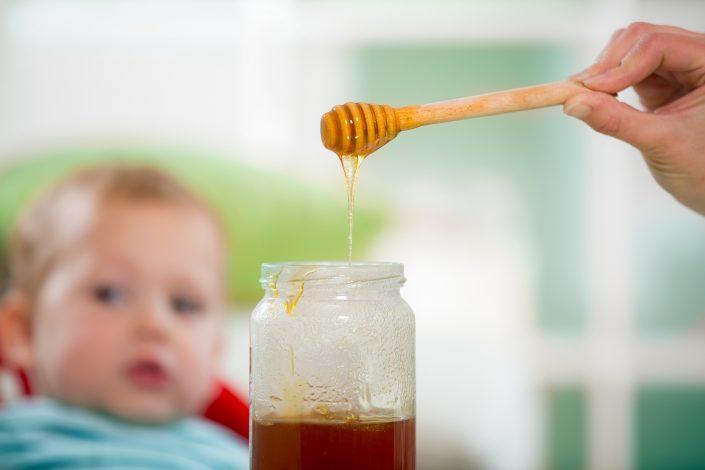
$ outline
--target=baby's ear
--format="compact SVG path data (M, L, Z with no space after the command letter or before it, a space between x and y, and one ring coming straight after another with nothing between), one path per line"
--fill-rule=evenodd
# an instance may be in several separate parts
M29 304L25 296L18 292L9 292L0 303L0 357L7 366L27 371L32 367L33 357L31 343L31 330Z

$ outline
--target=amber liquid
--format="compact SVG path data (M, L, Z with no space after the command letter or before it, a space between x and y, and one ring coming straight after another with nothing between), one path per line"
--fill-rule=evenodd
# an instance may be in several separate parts
M414 418L394 421L348 422L277 420L262 422L255 421L252 425L251 444L251 470L415 470L415 422Z

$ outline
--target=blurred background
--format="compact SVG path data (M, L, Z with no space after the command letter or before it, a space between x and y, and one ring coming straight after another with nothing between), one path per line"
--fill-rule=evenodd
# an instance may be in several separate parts
M705 228L703 219L683 208L655 185L635 149L590 132L556 108L440 125L405 133L363 163L358 188L355 258L404 262L408 280L402 294L417 313L418 452L420 469L620 469L705 468ZM0 1L0 226L3 242L22 202L65 171L96 159L147 161L171 170L202 191L224 215L232 239L232 313L228 326L230 345L223 373L243 394L247 391L248 314L261 294L257 279L261 261L345 258L347 221L342 173L337 159L320 145L319 116L339 102L366 101L402 106L562 79L590 64L614 30L640 19L705 31L705 2L694 0L387 0L13 1ZM633 93L624 92L621 98L634 103Z

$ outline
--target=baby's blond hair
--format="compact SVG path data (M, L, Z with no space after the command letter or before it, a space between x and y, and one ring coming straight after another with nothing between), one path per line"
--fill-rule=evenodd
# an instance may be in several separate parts
M219 233L221 229L216 216L205 202L174 178L159 170L143 166L111 165L101 165L81 170L67 177L42 195L21 214L10 236L9 249L9 290L23 292L30 300L35 298L42 283L61 250L65 249L67 237L75 236L76 232L85 228L92 222L93 216L105 203L115 201L136 202L166 202L198 209L210 217ZM67 223L67 217L71 217L71 223Z

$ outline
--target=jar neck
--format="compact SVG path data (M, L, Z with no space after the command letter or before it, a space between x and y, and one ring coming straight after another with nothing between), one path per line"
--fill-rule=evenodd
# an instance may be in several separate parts
M266 298L274 299L279 298L294 298L298 296L302 296L305 292L306 297L310 299L333 300L371 300L398 297L400 296L400 285L383 285L379 284L375 285L333 286L319 286L309 282L305 281L301 282L280 284L278 287L269 287L264 289Z
M292 298L305 292L308 298L334 299L375 299L399 296L399 291L405 280L403 273L403 265L396 263L378 263L312 262L310 263L287 263L263 264L260 281L265 291L265 297L275 298L280 297Z

